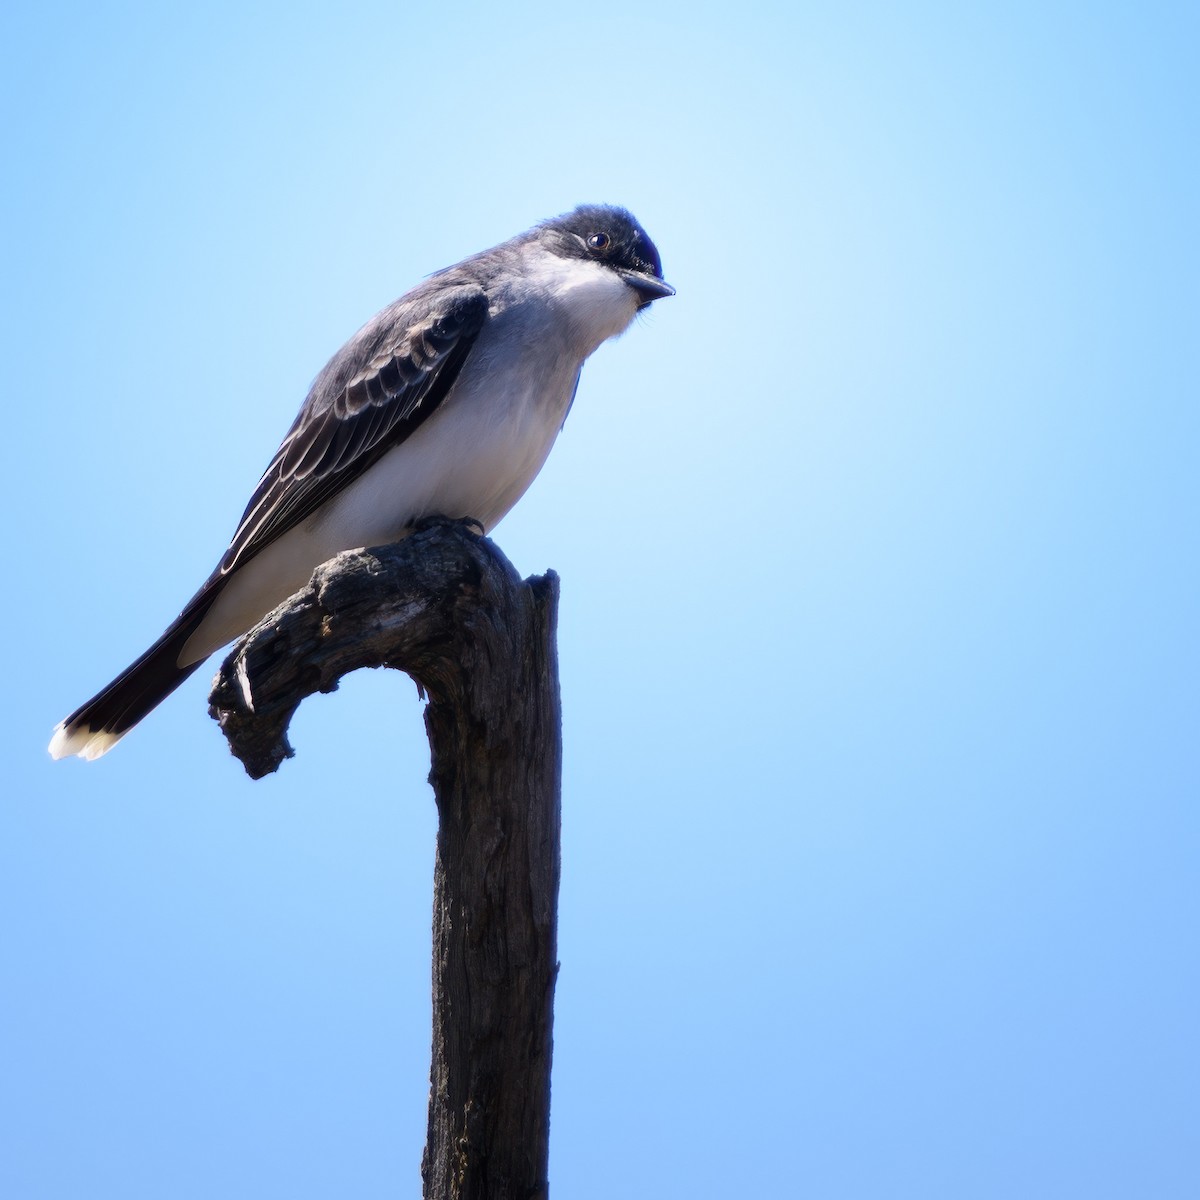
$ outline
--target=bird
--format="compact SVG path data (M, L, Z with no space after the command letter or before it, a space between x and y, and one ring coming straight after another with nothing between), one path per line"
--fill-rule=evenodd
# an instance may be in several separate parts
M109 684L58 724L48 747L52 757L94 759L104 754L221 647L241 635L307 582L315 568L343 550L395 542L428 516L470 519L488 533L520 498L542 468L573 403L584 361L605 341L620 334L653 302L672 295L656 245L628 210L611 205L582 205L430 276L371 318L322 369L249 500L231 541L214 570L158 640Z

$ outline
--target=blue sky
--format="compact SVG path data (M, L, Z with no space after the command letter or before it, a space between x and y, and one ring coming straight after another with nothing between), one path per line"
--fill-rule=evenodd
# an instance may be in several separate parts
M9 536L7 776L0 812L0 1194L21 1198L416 1195L427 1096L433 812L418 697L402 675L363 674L305 706L292 728L297 757L262 784L244 778L206 714L206 669L99 764L50 763L44 747L52 725L144 648L206 577L315 372L360 322L428 273L583 200L628 204L656 240L678 294L594 356L551 462L495 538L522 572L560 571L565 752L564 841L551 1178L557 1196L1120 1197L1197 1194L1200 1048L1197 550L1200 321L1194 7L1166 4L527 6L213 5L194 9L53 3L0 16L8 449L4 506L18 518Z

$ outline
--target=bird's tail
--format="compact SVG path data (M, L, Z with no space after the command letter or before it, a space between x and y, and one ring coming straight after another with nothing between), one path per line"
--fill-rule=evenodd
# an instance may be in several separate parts
M203 660L180 666L178 660L184 645L203 619L213 600L202 590L157 642L100 692L72 713L55 728L48 750L55 759L73 755L89 760L100 757L196 670Z

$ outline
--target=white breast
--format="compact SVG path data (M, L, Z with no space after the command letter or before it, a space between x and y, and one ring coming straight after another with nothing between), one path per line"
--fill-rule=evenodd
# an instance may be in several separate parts
M306 583L315 567L343 550L395 541L414 521L433 515L474 518L490 531L519 499L543 466L569 408L583 360L605 340L625 330L636 311L636 296L613 271L596 263L565 259L543 252L532 258L527 277L507 292L498 292L493 312L452 391L436 412L414 433L300 525L279 538L232 575L216 602L181 654L180 665L198 661L237 636Z

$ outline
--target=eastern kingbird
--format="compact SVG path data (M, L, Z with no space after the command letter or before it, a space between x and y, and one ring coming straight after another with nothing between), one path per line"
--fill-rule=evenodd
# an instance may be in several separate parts
M675 290L663 281L658 249L629 212L613 206L582 206L430 277L375 316L337 352L316 379L293 424L263 475L218 566L159 640L117 678L55 728L49 753L95 759L106 752L217 649L238 636L305 584L316 567L342 550L396 541L424 516L475 518L487 532L511 509L541 469L572 404L584 361L602 342L625 331L638 311Z

